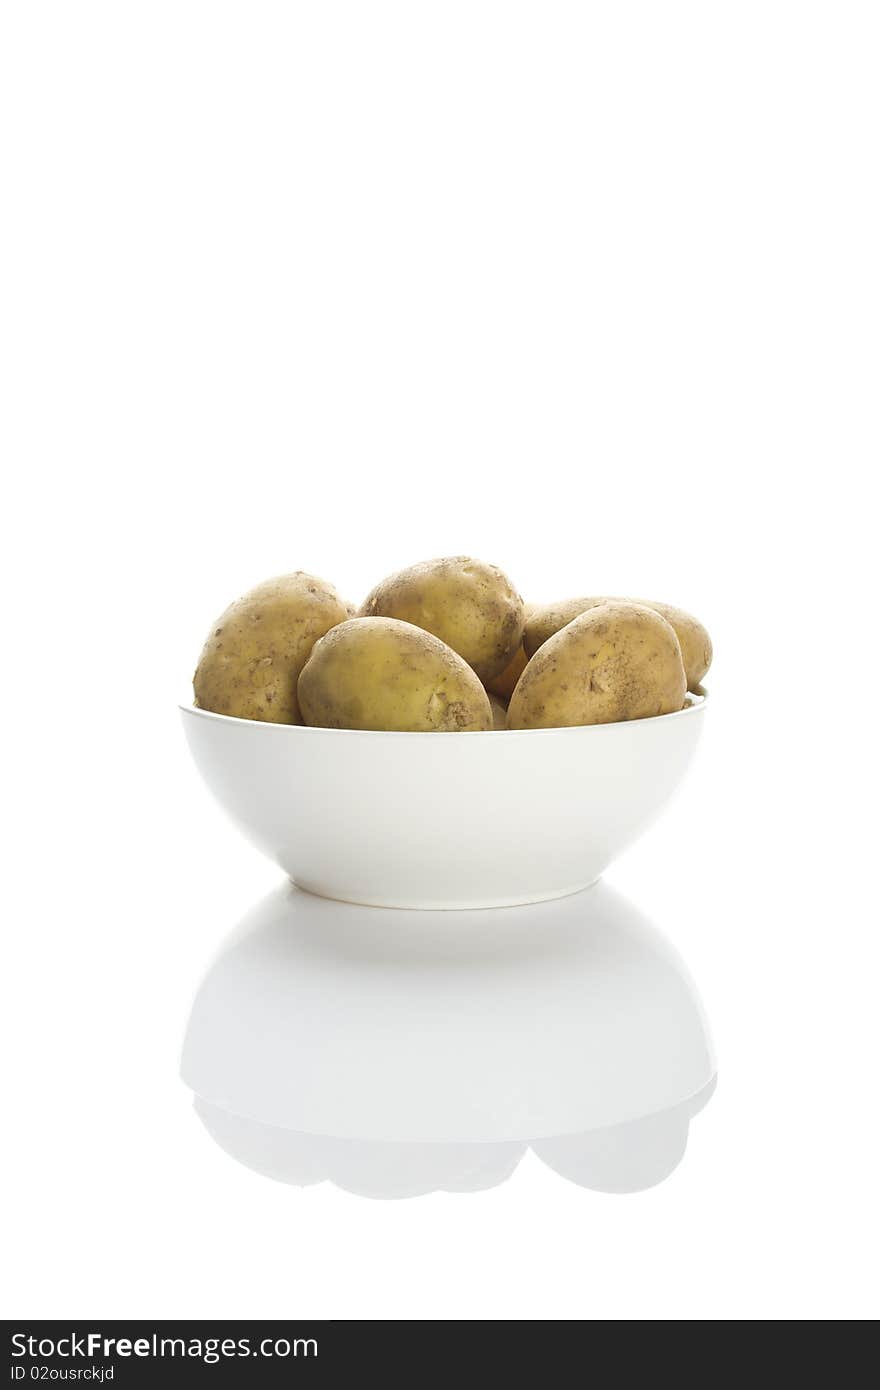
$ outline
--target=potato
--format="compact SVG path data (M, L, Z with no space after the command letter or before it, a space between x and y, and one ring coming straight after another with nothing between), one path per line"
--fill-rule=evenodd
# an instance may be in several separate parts
M429 732L491 731L492 715L487 694L475 674L462 658L435 636L410 623L388 618L354 618L337 625L316 643L299 679L298 694L303 717L308 725L349 729Z
M438 637L462 657L485 683L505 670L522 641L523 607L521 598L504 574L494 566L466 557L453 557L419 563L384 580L372 590L359 611L362 617L384 616L413 624Z
M511 729L548 728L626 721L670 713L682 709L687 688L679 641L672 626L653 609L611 600L582 612L543 643L527 665L509 703L507 727Z
M666 619L674 629L679 640L689 690L693 691L698 689L711 665L713 652L711 639L707 630L695 617L681 609L667 604L639 599L634 601L652 609Z
M500 674L486 682L486 688L490 693L508 701L518 680L528 661L523 645L521 642L509 663Z
M195 702L199 707L217 713L266 722L302 724L297 698L297 680L316 640L347 617L346 605L332 585L310 574L298 571L263 582L232 604L215 623L203 649L193 680Z
M516 684L529 659L522 642L517 648L508 664L501 673L484 682L489 692L498 696L504 701L508 703ZM532 610L531 605L525 604L523 611L524 631Z
M524 626L523 647L527 660L531 658L549 638L582 613L607 601L600 598L575 598L554 603L536 606L532 606Z
M526 620L524 635L524 651L531 658L547 639L581 613L604 603L629 603L649 608L658 613L672 625L679 639L689 690L696 690L708 671L712 658L712 643L707 631L698 620L683 610L669 605L641 599L605 598L594 597L572 599L531 609Z
M488 698L492 715L493 727L495 731L505 730L507 726L507 704L496 695L489 693Z

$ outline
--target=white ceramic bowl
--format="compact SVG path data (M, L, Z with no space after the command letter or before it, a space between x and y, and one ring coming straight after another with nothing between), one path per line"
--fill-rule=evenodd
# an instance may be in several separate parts
M181 706L189 746L206 784L245 835L303 888L318 895L367 905L426 909L479 908L516 905L564 896L587 886L652 823L681 780L696 745L704 717L705 698L692 696L682 712L644 720L566 729L451 734L395 733L337 730L248 721Z

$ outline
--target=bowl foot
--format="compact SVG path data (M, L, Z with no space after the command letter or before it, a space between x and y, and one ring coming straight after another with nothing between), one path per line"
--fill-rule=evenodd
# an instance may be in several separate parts
M524 906L565 898L586 890L598 882L601 875L587 882L548 893L503 899L440 902L428 900L412 901L392 901L364 896L351 896L327 892L306 881L290 877L291 884L298 889L319 897L365 907L410 911L482 911Z

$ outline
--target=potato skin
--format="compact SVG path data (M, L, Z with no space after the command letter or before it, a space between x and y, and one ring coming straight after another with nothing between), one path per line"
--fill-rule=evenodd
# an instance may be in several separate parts
M698 620L685 611L674 606L643 599L590 597L571 599L531 609L527 615L524 633L524 649L528 657L532 656L550 636L585 611L605 603L627 603L649 608L658 613L670 623L679 639L689 690L697 690L712 662L712 644L708 632Z
M520 596L500 569L480 561L460 556L421 562L386 578L371 591L360 610L362 617L382 616L408 622L438 637L462 657L485 683L505 670L521 642L523 623L523 604Z
M488 692L504 700L508 700L512 694L518 680L528 661L523 645L521 642L510 661L501 673L485 683Z
M346 605L331 584L307 573L298 571L265 581L231 604L213 626L203 648L193 679L196 706L217 713L258 721L297 724L303 723L297 700L297 680L316 640L347 616Z
M493 722L488 697L478 678L464 660L435 636L407 622L382 617L348 619L329 632L316 643L299 679L298 694L303 717L308 725L332 728L420 732L491 731Z
M569 727L640 719L681 710L686 696L686 681L679 642L673 627L655 610L624 602L608 602L586 610L548 638L531 659L515 689L508 710L508 729Z
M524 625L523 646L527 660L531 659L546 641L580 614L609 600L598 598L574 598L532 607Z
M653 601L635 600L659 613L673 627L679 640L689 690L694 691L699 688L712 663L713 651L710 635L704 626L688 612L677 607Z
M489 693L488 698L491 711L493 724L492 726L495 731L501 731L507 729L507 704L496 695Z
M489 693L499 696L505 703L509 701L517 682L529 659L522 641L517 648L506 667L497 675L484 682ZM530 604L525 604L523 610L524 631L533 610Z

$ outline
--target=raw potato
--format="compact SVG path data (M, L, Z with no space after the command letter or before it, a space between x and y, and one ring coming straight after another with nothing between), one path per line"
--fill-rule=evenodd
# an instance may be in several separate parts
M308 725L343 729L433 732L490 731L493 723L488 696L473 671L451 648L429 633L409 623L387 618L356 618L340 623L317 642L300 676L298 690L303 717Z
M521 641L508 664L501 673L485 682L487 690L492 694L498 695L503 701L508 702L529 658ZM526 604L523 611L524 631L533 610L531 606Z
M607 601L600 598L575 598L549 604L532 607L524 626L523 645L527 660L531 658L549 638L582 613Z
M509 699L528 661L522 642L508 664L499 675L486 682L486 687L489 692L505 700Z
M297 700L297 680L316 640L347 617L346 605L332 585L310 574L298 571L263 582L232 604L215 623L203 649L193 680L195 705L212 712L258 721L297 724L303 723Z
M649 608L658 613L672 625L679 639L689 690L696 690L708 671L712 658L712 644L708 632L698 620L685 611L673 606L642 599L600 598L594 597L572 599L531 609L527 616L524 635L525 652L529 658L555 633L583 612L604 603L627 603Z
M713 651L711 639L707 630L695 617L680 608L652 601L634 600L654 610L667 620L674 629L679 640L689 691L696 691L700 686L712 662Z
M419 563L384 580L372 590L359 611L362 617L382 616L408 622L438 637L462 657L485 683L505 671L521 642L523 625L523 601L503 572L494 566L466 557L453 557Z
M653 609L624 602L607 602L583 612L547 639L529 662L510 700L507 725L508 729L551 728L606 723L645 718L674 712L683 708L687 688L679 641L672 626Z
M498 731L507 729L507 705L496 695L489 693L488 697L493 721L493 730Z

